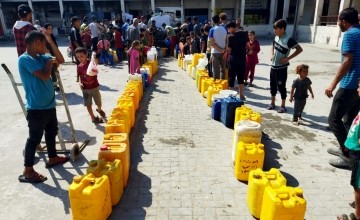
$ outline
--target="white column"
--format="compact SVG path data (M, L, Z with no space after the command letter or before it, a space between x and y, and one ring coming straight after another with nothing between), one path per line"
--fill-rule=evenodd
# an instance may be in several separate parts
M121 18L119 18L125 22L126 20L124 15L125 11L125 5L124 0L120 0L120 5L122 14L121 12Z
M350 0L341 0L340 2L339 9L339 13L344 9L350 7Z
M323 8L324 0L316 0L315 14L314 17L313 26L314 32L312 36L312 43L316 42L315 41L316 34L317 28L317 26L319 22L321 13L322 13Z
M284 0L283 11L282 19L283 18L285 20L287 20L289 8L290 0Z
M151 0L151 9L154 13L155 11L155 0Z
M0 3L0 15L1 25L5 35L7 33L7 29L4 17L4 14L3 14L1 2Z
M211 16L212 18L215 14L215 0L211 0Z
M94 1L92 0L90 0L90 11L93 12L94 12Z
M274 22L275 17L276 13L276 6L275 8L276 4L276 0L271 0L270 7L270 12L269 21L269 25L270 23L272 28L272 25Z
M60 18L63 19L64 8L63 1L64 0L59 0L59 4L60 14Z
M244 26L244 22L245 10L245 0L241 0L241 14L240 12L241 26L243 27Z
M28 0L28 4L29 6L32 10L33 12L34 10L32 3L32 0ZM32 23L34 24L35 19L33 15L32 18Z
M180 2L181 6L180 4L181 8L181 22L183 22L185 18L184 17L184 0L181 0L181 4Z
M305 0L298 0L300 1L298 6L299 6L298 12L296 20L297 20L297 24L300 24L302 19L304 8L304 6Z

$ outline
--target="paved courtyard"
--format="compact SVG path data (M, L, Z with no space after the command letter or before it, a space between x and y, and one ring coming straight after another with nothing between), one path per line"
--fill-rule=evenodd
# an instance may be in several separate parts
M159 61L160 70L153 83L145 92L136 116L136 123L130 134L131 164L128 185L119 204L113 208L111 219L239 219L243 220L254 219L250 214L245 203L247 184L239 181L234 177L231 162L232 139L234 131L211 119L211 110L197 90L193 79L177 67L177 59L165 58ZM261 113L262 117L263 139L266 154L264 169L279 168L287 179L288 185L301 187L304 191L304 196L307 201L306 220L321 220L336 219L336 214L353 212L348 203L353 201L353 191L350 185L350 171L334 168L327 163L333 157L326 152L327 147L338 146L335 137L325 129L332 99L327 98L324 92L340 64L340 52L335 48L302 43L304 52L294 59L289 67L288 88L297 76L293 71L297 64L304 63L310 66L309 77L312 81L315 99L308 98L304 116L305 125L295 126L291 124L293 105L287 101L287 113L282 114L265 109L270 101L269 87L270 53L270 39L261 39L260 63L256 68L254 87L245 89L246 105ZM0 219L50 219L58 220L71 219L71 209L68 196L68 187L74 175L84 174L90 160L96 159L103 136L104 124L96 125L92 123L84 106L80 89L75 81L76 67L67 56L66 63L60 67L60 71L70 107L71 114L79 141L90 139L89 143L78 160L50 169L45 169L46 154L38 154L35 169L49 178L46 182L34 185L19 183L17 179L23 168L22 152L27 136L26 122L9 79L4 71L0 68L0 88L1 100L0 135L2 156L0 162L0 192L2 196ZM127 64L118 64L114 67L100 66L99 80L104 109L108 115L115 106L117 98L122 94L127 78ZM1 63L5 63L19 82L16 50L13 44L0 42ZM57 107L59 122L66 122L66 117L63 105ZM70 138L68 125L62 123L61 128L64 137ZM67 41L60 39L61 50L65 58ZM281 101L278 94L276 105ZM60 103L60 95L56 98Z

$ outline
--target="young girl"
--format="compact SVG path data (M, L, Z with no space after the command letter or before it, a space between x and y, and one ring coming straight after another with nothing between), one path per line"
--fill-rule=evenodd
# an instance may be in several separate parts
M129 73L132 74L136 73L140 73L140 42L137 40L136 40L132 42L132 46L131 47L128 51L129 63Z
M247 50L246 67L244 79L245 80L244 84L247 85L252 88L253 84L255 69L256 64L258 64L258 54L260 50L260 46L259 42L255 39L255 33L254 31L250 31L248 35L249 37L249 41L247 44ZM250 78L250 83L247 82L248 78Z
M291 102L295 99L294 105L293 122L294 125L299 125L299 120L302 120L301 115L306 104L306 99L308 96L307 90L311 93L312 98L314 98L314 95L311 86L312 82L311 81L307 76L308 76L308 72L309 66L304 64L303 64L296 66L296 73L299 74L299 78L295 79L293 82L289 101Z

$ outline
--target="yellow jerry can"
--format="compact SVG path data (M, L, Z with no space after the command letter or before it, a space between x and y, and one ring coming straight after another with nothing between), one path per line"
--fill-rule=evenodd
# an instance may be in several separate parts
M110 215L112 211L111 198L110 193L110 187L109 178L105 175L97 178L92 174L88 174L83 176L74 176L72 184L69 187L69 197L73 220L86 220L90 219L97 220L102 220L107 219Z
M248 144L240 141L237 147L236 155L235 160L234 174L237 179L243 181L248 181L249 172L258 168L262 169L263 167L265 153L264 155L264 145L262 144L256 144L254 143Z
M130 125L128 120L124 119L115 119L117 120L108 121L106 124L104 133L106 134L111 133L130 133Z
M291 187L283 186L279 188L274 188L267 186L264 192L262 205L262 209L260 217L261 220L304 220L306 209L306 201L303 196L303 190L297 187L295 188Z
M207 92L208 90L207 97L207 104L210 108L212 104L212 96L215 94L220 94L218 93L222 90L222 86L218 84L216 84L218 85L214 84L210 86L209 85Z
M130 151L129 146L124 143L106 143L108 144L102 146L98 154L98 159L104 159L111 162L116 160L116 159L120 160L122 164L123 182L123 187L126 187L129 175L130 163Z
M247 207L252 215L257 218L260 218L261 211L264 191L267 186L271 186L273 188L279 188L286 185L287 180L281 173L279 169L273 168L266 172L259 169L253 170L249 172L248 188L246 200Z
M93 160L89 162L89 166L86 170L87 174L91 173L96 177L100 177L104 175L108 176L110 184L110 193L112 206L115 206L120 200L123 194L123 182L122 163L121 161L117 159L112 162L109 162L104 159L99 159L101 160Z
M202 83L201 88L201 94L204 98L204 94L208 89L208 87L214 83L214 79L212 78L206 78L208 79L204 79L201 83Z
M131 98L121 97L123 98L118 99L118 104L116 108L113 109L115 110L117 108L123 108L127 109L130 113L130 120L132 124L135 122L135 109L134 104Z
M104 134L103 141L103 145L106 145L108 143L124 143L128 145L129 147L129 135L126 133L107 133L109 134Z

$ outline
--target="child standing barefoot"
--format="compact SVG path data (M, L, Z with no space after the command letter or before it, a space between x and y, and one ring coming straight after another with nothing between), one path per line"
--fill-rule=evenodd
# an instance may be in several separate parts
M307 76L308 76L308 72L309 66L304 64L303 64L296 66L296 73L299 74L299 77L293 81L290 97L289 101L291 102L295 99L294 105L293 122L294 125L299 125L299 120L302 120L301 115L306 104L306 99L308 95L307 91L309 91L313 99L314 95L311 86L312 82L311 81Z
M249 87L252 87L253 85L252 83L254 79L255 67L259 62L258 59L258 54L260 51L260 46L259 42L255 39L255 33L254 31L250 31L248 35L249 37L249 42L247 42L247 50L248 50L246 58L246 65L245 76L244 78L245 80L244 84L247 85L247 83ZM247 81L249 77L250 80L249 85Z
M90 63L88 59L87 51L84 47L80 47L75 50L76 57L79 61L79 64L77 68L77 72L80 78L80 87L83 93L84 104L87 108L89 114L93 123L97 124L103 122L102 117L103 118L107 117L106 116L105 112L101 109L102 105L101 99L101 95L99 91L99 83L97 79L97 75L93 76L87 75L87 70ZM95 116L93 112L92 105L92 98L97 106L96 111L100 114L102 118Z

